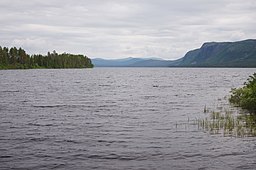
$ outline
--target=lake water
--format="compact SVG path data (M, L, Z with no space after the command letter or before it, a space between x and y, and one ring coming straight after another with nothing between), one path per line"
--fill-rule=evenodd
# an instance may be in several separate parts
M225 103L224 97L228 95L231 88L242 86L248 77L254 73L256 69L192 68L97 68L93 69L82 69L0 70L0 169L113 169L217 169L256 169L256 137L246 138L225 137L221 135L212 135L192 124L186 123L203 115L204 106L215 109L221 101Z

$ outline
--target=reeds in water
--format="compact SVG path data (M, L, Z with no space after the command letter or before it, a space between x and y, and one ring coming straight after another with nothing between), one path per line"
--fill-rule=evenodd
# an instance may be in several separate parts
M224 136L245 137L255 137L256 135L256 115L250 114L235 114L231 112L233 111L229 111L225 110L227 111L214 112L216 111L209 112L208 116L202 119L197 119L198 127L213 134L223 134Z

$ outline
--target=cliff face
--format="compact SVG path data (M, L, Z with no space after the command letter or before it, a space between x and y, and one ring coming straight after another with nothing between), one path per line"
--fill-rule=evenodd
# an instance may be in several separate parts
M202 48L197 49L187 52L185 56L181 59L180 66L206 66L204 67L210 66L215 67L213 66L220 67L256 67L256 40L243 40L245 41L231 42L211 42L205 43L200 47Z

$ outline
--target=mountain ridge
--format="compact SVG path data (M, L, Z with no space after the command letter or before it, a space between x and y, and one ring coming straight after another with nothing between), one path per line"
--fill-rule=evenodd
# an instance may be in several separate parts
M248 39L248 40L239 41L235 42L207 42L202 45L199 49L195 49L187 52L180 63L179 66L187 66L210 67L256 67L256 40L252 39Z
M96 58L92 59L93 64L97 67L167 67L171 64L168 63L168 60L166 60L155 58L137 58L127 57L129 58L117 59L108 59Z
M256 67L256 39L248 39L240 41L232 42L206 42L202 44L200 48L194 49L187 52L182 58L175 60L163 60L155 58L133 58L131 57L123 59L109 59L111 60L103 59L92 59L93 64L97 67Z

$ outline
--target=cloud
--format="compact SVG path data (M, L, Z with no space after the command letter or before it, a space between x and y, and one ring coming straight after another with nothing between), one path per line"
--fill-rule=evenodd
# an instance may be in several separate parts
M200 47L203 42L210 41L234 41L256 37L256 23L255 19L256 13L256 0L217 0L213 1L197 0L161 0L157 1L153 0L88 0L32 0L34 1L26 0L0 0L0 46L20 46L26 49L30 53L46 53L55 49L58 52L82 53L94 58L98 57L109 58L140 57L159 57L167 59L176 59L182 57L188 50Z

